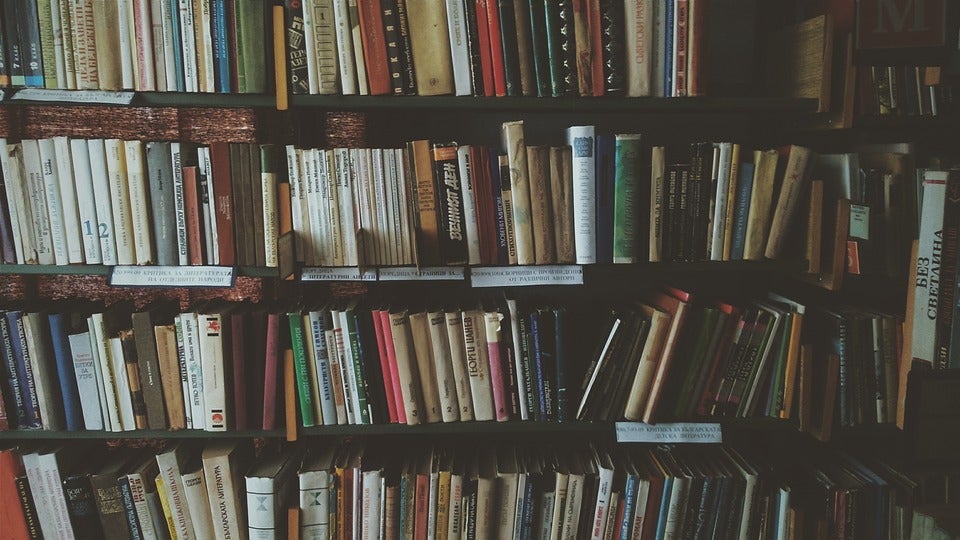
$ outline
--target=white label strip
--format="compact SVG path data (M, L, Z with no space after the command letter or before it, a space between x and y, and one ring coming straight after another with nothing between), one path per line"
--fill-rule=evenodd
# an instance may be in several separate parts
M650 443L722 443L722 432L721 425L717 423L666 423L653 425L634 422L617 422L615 427L617 442Z
M366 269L362 270L357 267L307 267L302 270L301 277L301 281L377 281L377 273L375 269Z
M561 266L527 266L505 267L479 267L470 269L472 287L499 287L549 285L583 285L583 268L579 265L563 265Z
M465 277L464 267L423 267L418 269L417 267L388 267L379 269L379 281L432 281L455 280L463 280Z
M134 92L119 92L92 90L63 90L32 88L26 88L18 91L13 95L12 100L21 100L51 102L84 103L92 103L122 105L130 105L134 97Z
M109 283L113 286L172 287L231 287L234 282L236 268L231 267L213 266L115 266L110 276Z

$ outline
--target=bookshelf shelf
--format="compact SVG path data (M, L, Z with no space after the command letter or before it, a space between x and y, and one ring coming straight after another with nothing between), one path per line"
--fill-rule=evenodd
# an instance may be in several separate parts
M737 97L733 98L707 97L671 98L635 98L613 97L590 98L572 97L550 98L518 97L424 96L350 96L299 95L290 97L290 106L295 107L312 107L333 110L375 111L380 110L434 110L542 112L550 113L555 112L599 113L606 112L734 112L764 114L775 112L813 113L816 109L817 100L811 99Z
M2 101L4 105L13 106L44 105L51 106L74 105L147 107L201 107L224 108L276 108L276 97L272 94L213 93L185 92L139 92L125 91L119 92L63 90L50 90L38 88L26 88L17 90L7 90Z
M222 432L211 432L199 430L178 430L174 431L162 430L139 430L120 432L96 431L74 431L70 432L41 430L16 430L5 432L0 432L0 440L101 440L138 439L196 439L219 438L265 438L282 437L286 434L281 430L253 430Z
M2 264L0 268L0 275L81 275L104 276L109 275L113 267L102 265L44 265L22 264ZM276 268L242 266L237 268L237 275L249 277L276 277L280 274Z

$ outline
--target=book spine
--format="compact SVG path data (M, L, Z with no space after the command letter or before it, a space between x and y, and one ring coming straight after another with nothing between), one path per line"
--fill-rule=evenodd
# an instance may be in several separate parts
M443 422L454 422L460 420L456 377L458 373L464 377L463 370L456 366L452 365L451 347L448 338L445 313L441 311L427 313L427 319L429 326L430 341L440 403L440 410Z
M572 5L577 75L577 91L580 96L593 96L592 44L591 39L589 14L590 8L588 0L574 0Z
M56 158L53 139L40 139L36 141L39 150L40 168L45 199L54 259L55 264L64 265L69 263L66 242L66 233L63 212L64 208L61 199Z
M625 92L628 97L643 97L652 95L652 57L656 52L653 46L653 20L654 0L628 0L625 4L624 28L634 30L625 32L626 68Z
M68 261L72 264L79 264L84 262L84 248L82 240L74 169L70 142L67 137L60 136L53 139L57 165L57 173L60 189L63 215L66 237L66 242Z
M486 312L482 318L485 325L487 356L489 365L490 383L492 388L494 409L497 421L507 421L510 417L510 411L508 407L509 397L505 395L507 387L502 367L500 352L500 345L501 341L500 334L503 315L497 312Z
M453 72L455 96L466 96L472 94L471 81L471 60L468 42L466 15L464 9L464 0L446 0L446 14Z
M145 171L143 141L124 141L124 157L126 161L128 190L130 201L132 230L136 264L141 265L155 264L153 235L151 231L146 172Z
M507 95L507 83L505 67L505 61L498 5L498 0L483 0L485 10L481 13L480 6L480 0L478 0L478 17L482 17L485 12L491 60L491 69L493 77L493 95L500 97Z
M403 95L405 90L404 77L406 71L404 65L405 59L402 55L402 48L398 7L398 0L381 0L380 4L386 47L390 85L390 92L395 95Z
M594 127L590 126L575 126L567 129L567 144L572 148L573 194L573 210L574 234L577 264L591 264L596 262L597 241L596 222L596 180Z
M485 78L489 74L492 84L492 73L484 73L482 44L481 27L483 32L486 33L485 20L478 17L477 3L473 0L464 0L465 7L466 35L470 66L470 82L473 95L480 96L486 95Z
M528 265L535 263L535 248L533 235L526 146L525 141L522 121L505 122L502 129L502 143L507 152L507 157L509 161L509 179L512 199L511 203L514 235L516 239L517 253L517 264Z
M688 53L687 49L688 41L688 0L675 0L673 48L674 48L673 61L672 95L676 97L686 96L687 84L687 59Z
M54 89L60 88L60 82L66 78L63 69L63 56L62 43L55 43L54 32L54 21L59 27L59 8L51 5L58 0L37 0L37 12L40 34L41 56L43 60L43 76L45 88Z
M496 0L499 14L500 35L504 69L506 92L506 96L522 96L522 90L518 44L518 31L515 17L514 0Z
M465 222L463 194L461 190L461 182L459 171L456 144L439 144L433 146L433 160L435 168L436 190L438 194L440 230L440 249L441 259L444 263L453 265L466 264L468 260L466 227Z
M466 0L474 5L472 14L476 23L476 41L479 49L480 75L482 79L482 85L474 87L477 94L489 97L495 95L495 80L489 23L487 14L488 0L477 0L473 2Z
M289 312L287 316L290 329L290 337L294 358L294 365L296 370L297 384L297 391L300 406L301 420L304 427L311 427L316 424L310 384L310 378L308 374L307 360L304 348L304 339L301 314L297 312Z
M460 146L457 151L459 179L463 205L463 216L465 227L465 234L467 245L467 263L473 265L481 264L481 247L480 230L477 206L477 196L474 187L477 183L476 178L479 173L476 169L470 146Z
M24 427L27 423L26 406L25 397L19 384L19 378L17 368L17 362L14 351L14 344L12 340L9 318L5 316L0 316L0 339L2 339L2 348L6 370L7 384L10 394L7 398L10 399L14 409L11 413L16 414L15 423L15 427Z
M546 10L543 2L535 1L530 3L529 10L530 19L528 23L530 29L534 74L536 82L536 97L550 97L551 93L550 84L550 60L548 46L548 36L546 24Z
M475 419L479 421L492 420L496 419L493 392L490 381L489 366L486 356L485 325L481 313L476 311L464 311L462 318L462 322L464 346L468 374L471 385L471 393L473 401Z
M559 5L557 13L558 17L559 43L561 72L565 95L577 95L579 86L578 79L576 37L573 0L559 0Z
M639 160L641 151L639 135L616 135L614 206L613 254L613 263L633 263L638 262L638 235L637 228L638 221L635 211L637 206L638 188L636 182L640 172Z
M27 338L25 334L23 320L24 313L19 312L7 312L7 318L11 333L12 347L16 361L16 374L23 400L25 421L19 426L37 428L42 427L40 414L40 410L32 365L30 359Z
M335 25L338 61L341 89L342 95L356 95L358 91L356 65L353 50L353 45L347 0L333 0L333 9Z
M917 277L915 285L912 354L913 361L920 361L933 366L937 360L938 291L943 258L943 246L944 210L947 190L948 174L940 171L928 171L924 174L922 206L917 263Z
M367 78L370 95L382 95L391 94L392 88L387 53L387 44L385 38L381 7L377 2L361 2L359 6L359 18L364 61L367 73Z
M292 94L310 94L310 88L306 46L304 36L304 7L303 2L296 0L286 0L284 6L286 37L287 69L290 90Z
M43 539L37 514L37 510L34 504L32 493L26 476L18 476L15 480L20 506L23 512L29 538L33 540Z
M734 214L731 252L729 260L742 260L744 256L746 234L754 172L754 166L750 163L744 163L739 166L740 172L737 182L736 202Z
M497 171L493 174L492 188L494 192L496 212L496 224L498 236L498 258L499 264L504 265L508 264L512 265L517 264L516 243L516 238L513 226L512 195L510 181L509 161L506 155L497 156L497 162L491 171Z
M124 515L129 531L129 537L133 540L142 540L143 538L131 489L128 477L124 475L119 477L117 481L120 492Z
M531 209L532 226L534 250L534 259L536 264L555 264L557 260L555 229L556 218L552 211L552 200L550 186L550 149L545 146L528 146L526 150L527 154L529 193Z
M28 87L45 88L44 73L44 67L40 23L38 11L38 0L24 0L17 10L19 31L21 43L21 50L23 57L24 79L24 85Z

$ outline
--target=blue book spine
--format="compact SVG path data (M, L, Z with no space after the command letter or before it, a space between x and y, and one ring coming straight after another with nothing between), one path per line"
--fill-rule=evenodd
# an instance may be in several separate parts
M534 482L532 477L528 475L525 485L524 501L521 519L521 540L525 540L532 539L533 535L534 507Z
M21 46L24 62L25 87L44 88L43 65L43 60L41 51L40 26L36 0L24 0L18 12L19 18L19 29Z
M596 143L596 159L595 163L596 181L596 214L597 232L596 241L597 263L613 263L614 200L615 178L615 137L608 135L597 135L595 139Z
M563 337L567 331L566 324L566 313L564 309L554 309L555 331L555 339L556 343L555 352L556 371L555 375L556 379L556 413L558 422L563 422L568 420L568 410L567 383L565 371L566 359L567 352L565 349Z
M16 362L13 350L11 335L8 322L6 316L0 315L0 347L2 347L3 361L3 376L6 383L4 389L4 396L9 401L8 416L12 413L16 413L16 426L26 426L26 415L23 397L18 382Z
M738 180L736 194L736 204L734 213L733 236L731 254L731 260L742 260L744 249L747 224L754 172L754 164L750 163L742 163L740 166L740 177Z
M182 43L179 13L179 0L168 0L171 5L173 41L174 45L174 59L176 76L177 92L185 92L185 82L183 72Z
M22 311L12 311L7 313L8 322L11 332L11 339L16 365L17 378L23 399L25 414L25 421L22 427L40 428L42 425L39 416L39 407L34 379L22 320Z
M490 168L491 180L491 189L493 193L495 212L495 218L497 234L498 264L503 265L509 264L505 215L503 205L503 195L501 189L501 184L499 158L495 152L490 156L491 162Z
M121 475L118 479L118 486L121 493L126 518L131 540L142 540L142 536L139 521L133 499L132 492L129 485L129 478L125 475Z
M673 49L674 33L673 29L674 23L674 4L673 0L667 0L665 3L665 16L664 20L665 28L665 44L663 53L664 57L663 67L664 69L664 97L672 97L673 71Z
M213 47L215 70L215 88L217 92L228 93L232 91L230 83L229 44L227 34L227 20L225 0L211 0L211 20L213 28Z
M663 539L665 535L665 529L668 515L672 489L673 478L668 476L665 480L663 487L663 494L660 507L656 531L655 538L659 540Z
M631 526L632 526L638 489L639 480L637 476L631 474L627 476L624 491L625 495L624 504L624 511L621 522L621 529L620 540L630 540L631 536Z
M545 389L543 382L544 373L542 364L541 337L539 327L539 316L535 311L530 314L531 326L531 340L533 345L534 359L537 383L537 390L539 398L539 410L540 418L545 420L547 416L545 401L546 400Z
M53 351L56 362L64 408L67 431L78 431L84 428L82 413L71 351L68 340L65 316L58 313L49 315L49 321L53 347Z

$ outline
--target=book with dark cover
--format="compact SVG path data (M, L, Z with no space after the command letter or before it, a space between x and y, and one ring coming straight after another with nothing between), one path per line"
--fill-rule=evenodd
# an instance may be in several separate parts
M471 85L473 89L473 94L477 96L484 96L487 89L485 85L482 58L481 45L482 41L480 37L481 26L476 2L472 0L468 0L464 2L467 27L467 38L470 58L471 80Z
M951 342L956 288L952 284L956 283L956 277L958 273L958 252L960 252L960 169L949 170L947 181L942 233L942 242L939 295L938 302L936 360L938 368L944 369L948 367L951 347L956 345Z
M132 538L128 524L122 496L118 482L120 471L126 463L118 454L109 457L98 471L90 475L90 482L104 535L108 538L126 540Z
M210 144L212 182L215 204L215 209L218 238L218 251L220 264L224 266L232 266L236 264L236 255L234 237L234 203L232 187L233 182L229 143L218 142Z
M103 539L102 527L100 523L89 475L85 473L77 473L66 476L62 482L65 497L72 527L77 538L96 540Z
M264 198L262 180L262 171L261 162L270 162L273 145L262 146L255 144L247 145L248 151L250 191L251 201L251 212L254 236L253 243L254 257L251 262L259 267L266 267L266 255L264 237Z
M234 427L238 432L248 428L248 414L247 387L249 383L247 379L247 356L255 356L256 349L252 348L248 349L244 343L251 337L247 335L248 324L246 324L248 313L242 309L238 309L224 315L224 325L229 318L232 359L232 378L233 386L232 393L233 397ZM260 331L251 329L255 335Z
M401 57L402 66L404 70L402 78L404 87L403 95L417 95L417 88L411 41L405 1L396 0L396 10L399 27L399 46Z
M537 97L549 97L551 93L550 58L548 47L548 36L545 3L536 1L531 2L529 10L530 18L529 22L534 72Z
M65 315L60 313L52 313L48 315L52 344L52 349L56 364L64 410L65 423L67 431L78 431L83 429L84 425L72 357L68 340L68 322Z
M557 0L559 5L557 14L559 23L559 46L561 58L561 72L564 82L564 95L578 95L577 60L573 0Z
M746 232L752 188L754 172L754 164L745 162L740 164L740 176L737 180L737 186L735 194L735 203L732 240L731 260L742 260L745 246Z
M256 265L256 252L255 247L257 230L250 225L254 222L253 192L254 188L251 165L251 157L252 145L245 143L238 143L231 146L231 155L233 175L234 199L236 207L239 211L239 219L234 222L237 241L239 264L244 265ZM236 158L232 149L236 148ZM261 185L258 177L256 184ZM238 168L232 164L239 164ZM259 232L262 234L262 227Z
M17 10L18 20L18 29L20 37L21 51L23 59L24 85L28 87L44 88L43 63L41 50L40 25L37 4L37 0L25 0L20 2Z
M499 161L499 156L494 152L490 152L489 159L490 164L489 168L490 174L490 188L493 195L494 217L494 224L496 235L496 256L494 260L494 264L505 265L509 264L508 243L506 227L506 222L503 193L502 192L503 186L501 183L502 173ZM509 189L509 182L506 182L506 189Z
M124 514L131 540L141 540L143 536L129 483L129 478L125 475L121 475L117 480L123 506Z
M613 259L614 200L615 184L615 137L608 135L596 135L596 203L597 239L596 243L597 255L597 263L611 263Z
M12 337L8 320L5 313L0 312L0 350L3 354L2 359L3 368L0 372L3 376L2 386L9 427L13 428L26 426L26 411L17 373L17 366L13 348Z
M171 146L169 142L147 142L145 146L146 150L146 165L148 177L150 205L154 239L158 266L178 265L175 207L173 183L173 175L171 155Z
M357 423L364 424L371 424L370 411L367 388L367 378L365 375L364 360L360 346L360 339L357 320L357 307L354 305L346 310L346 328L344 329L347 333L345 339L349 339L352 357L345 360L353 363L353 372L356 379L356 384L357 398L359 405L359 409L357 419ZM377 360L376 365L380 365Z
M675 220L674 225L674 230L676 234L675 242L676 254L675 261L682 262L689 261L690 248L692 244L693 221L690 188L691 165L687 164L677 165L679 169L677 192L677 204L673 216Z
M146 413L148 428L154 430L166 429L167 423L157 348L154 326L160 323L160 319L169 319L175 309L172 305L152 304L143 310L132 314L132 322L140 382Z
M554 348L555 357L556 421L561 422L569 421L569 406L567 365L569 353L567 346L566 332L569 331L566 310L561 307L553 309L553 316L554 326L553 333L555 340Z
M507 96L523 96L521 85L518 34L514 6L515 0L487 0L497 2L499 15L501 44L503 53L503 62Z
M6 35L5 34L3 23L4 17L2 7L0 7L0 87L10 87L10 71L7 62L7 57L6 52L9 46L9 42L16 39L15 35L11 37ZM8 8L8 11L13 11L15 8Z
M663 79L664 86L662 95L666 97L672 97L673 76L674 72L673 61L674 34L673 30L674 22L674 14L675 2L672 0L665 3L664 9L665 13L664 19L665 31L665 43L664 50L659 53L663 55Z
M360 2L358 6L359 21L364 60L370 95L383 95L390 94L392 90L391 76L387 52L387 43L385 39L385 29L379 2Z
M133 332L130 328L119 331L119 336L121 340L124 361L134 417L135 423L137 429L146 429L148 425L146 409L141 384L137 354L137 349Z
M449 265L467 264L467 249L463 197L459 175L459 171L457 155L457 146L454 142L446 144L437 144L433 146L437 200L439 206L440 236L440 253L442 262Z
M400 38L399 17L397 11L397 0L380 0L380 4L387 58L391 93L395 95L403 95L405 87L405 79L406 71L404 65L405 57L401 55L401 47L402 43Z
M608 94L621 94L625 91L626 73L624 43L624 0L600 0L600 14L603 78L604 76L604 92Z
M19 500L26 524L30 540L37 540L42 539L42 535L36 510L26 474L15 478Z
M265 366L267 351L267 336L268 320L267 313L261 309L255 309L249 313L250 326L244 334L246 347L250 354L246 355L245 382L247 390L246 408L248 419L248 426L262 426L264 410Z
M560 2L553 0L544 0L545 26L547 53L550 75L550 94L554 97L566 95L572 91L572 87L568 85L568 79L564 71L563 53L561 45L561 35Z
M518 314L520 342L518 346L521 368L521 376L523 383L523 388L519 390L524 392L528 406L529 419L533 421L543 421L541 412L539 384L537 380L537 373L535 363L535 348L532 335L531 322L532 313L524 309L523 304L518 303Z
M701 93L711 96L740 96L756 94L754 69L756 64L757 8L758 4L757 0L710 0L709 13L704 19L706 24L704 45L701 50Z
M27 427L38 428L42 427L41 420L39 416L39 407L34 377L29 359L29 353L24 332L22 318L24 314L20 311L7 311L6 316L10 330L12 347L15 359L17 379L21 394L23 398L25 418L20 427Z
M384 388L382 365L376 339L376 331L374 327L373 315L368 309L358 309L350 312L357 322L358 339L364 372L364 384L371 415L371 422L375 424L387 423L389 419L386 394Z
M501 316L500 322L499 349L501 364L501 371L504 375L504 387L509 403L508 414L510 418L520 419L520 398L517 375L516 353L518 349L514 347L513 341L511 316L506 302L501 300L497 305L497 310Z
M228 38L228 29L227 0L211 0L210 4L213 47L215 90L221 93L230 93L232 89L231 85L230 60L231 55Z
M19 8L16 2L12 2L3 4L3 32L6 40L5 45L9 55L5 57L9 61L7 66L10 74L10 87L24 86L23 52L19 37L19 32L18 25L19 17L17 12Z
M530 20L531 2L513 0L514 22L516 33L520 88L522 96L537 96L537 86L533 63L534 65Z
M688 193L688 218L690 225L685 255L687 261L699 261L709 258L706 251L707 215L709 211L709 204L712 168L712 152L710 143L693 143L691 147L691 166Z
M556 343L554 315L551 309L538 309L535 318L531 316L532 328L535 345L536 364L538 369L538 381L542 386L541 396L543 400L540 408L544 421L557 421L556 404Z

